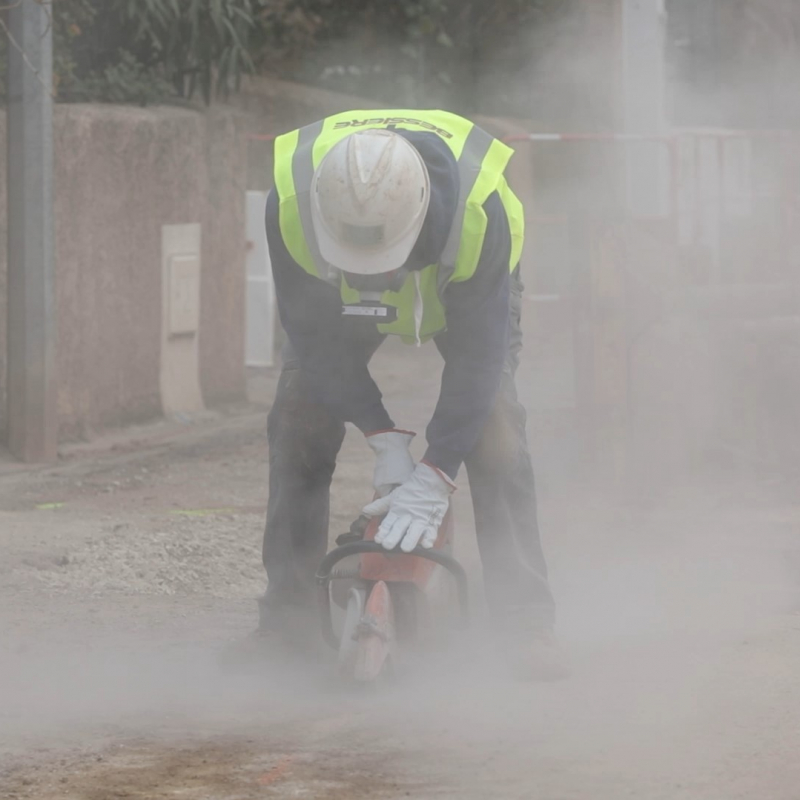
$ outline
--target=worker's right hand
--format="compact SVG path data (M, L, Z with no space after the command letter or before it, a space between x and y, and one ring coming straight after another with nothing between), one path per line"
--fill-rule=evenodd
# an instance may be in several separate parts
M415 465L409 450L410 444L416 434L412 432L400 430L387 430L366 435L367 442L377 457L373 477L373 485L377 493L382 497L386 496L395 488L403 484L410 478L414 471Z
M456 486L448 476L435 467L423 461L416 467L412 476L408 481L387 496L374 501L363 509L363 513L371 517L384 516L374 540L388 550L392 550L399 545L403 552L409 553L419 545L427 550L433 548L437 540L440 526L449 507L450 497Z

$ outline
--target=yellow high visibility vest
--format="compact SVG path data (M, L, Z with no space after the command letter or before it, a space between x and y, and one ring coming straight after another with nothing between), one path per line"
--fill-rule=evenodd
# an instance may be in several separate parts
M446 327L445 311L441 299L444 288L450 283L469 280L473 276L481 254L488 221L482 206L493 192L498 192L508 218L511 235L510 271L518 264L524 240L524 216L521 203L508 186L504 174L513 150L471 122L455 114L438 110L392 110L345 111L279 137L275 141L275 186L280 198L279 221L282 237L291 256L308 273L323 280L334 281L340 286L343 304L358 303L359 293L348 286L343 275L325 262L320 253L311 219L310 189L314 172L324 156L335 144L356 131L371 128L384 128L427 131L437 134L449 146L458 164L460 188L457 208L445 248L438 262L423 269L417 278L422 299L422 322L415 316L415 302L418 293L413 273L409 275L400 291L383 293L381 303L397 308L397 321L377 326L382 333L400 335L407 343L430 339Z

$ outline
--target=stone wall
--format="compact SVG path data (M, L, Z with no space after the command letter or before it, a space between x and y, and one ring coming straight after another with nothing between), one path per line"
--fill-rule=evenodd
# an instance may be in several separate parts
M72 105L55 108L56 257L58 330L57 349L59 430L62 439L88 436L102 428L155 417L161 413L159 378L161 351L161 227L166 224L201 223L203 230L200 331L200 380L206 404L244 397L244 201L246 166L243 115L233 110L142 109L110 106ZM0 427L5 428L6 396L6 247L0 249ZM4 159L0 159L0 235L5 242L6 211ZM5 152L5 125L0 130L0 152Z
M161 226L200 223L202 227L202 264L199 345L199 381L207 406L245 397L245 190L271 186L272 142L248 142L247 133L275 135L337 111L374 105L360 99L268 78L253 78L227 104L193 108L158 107L146 109L105 105L58 105L55 110L55 149L58 407L60 440L90 437L103 429L153 418L162 414L159 378L161 359L162 293ZM6 342L6 149L5 116L0 110L0 443L5 439L7 405Z

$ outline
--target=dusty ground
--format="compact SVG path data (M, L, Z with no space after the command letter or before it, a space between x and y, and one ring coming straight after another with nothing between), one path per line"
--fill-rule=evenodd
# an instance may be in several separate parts
M58 467L30 471L0 462L0 796L11 798L105 800L109 798L534 798L544 800L732 800L736 798L798 799L800 782L800 631L796 547L800 514L763 485L724 485L643 496L625 503L563 483L548 440L538 449L543 526L561 611L560 633L575 671L570 681L555 685L516 685L498 670L479 621L454 662L436 662L378 694L354 694L331 683L326 665L272 667L261 674L231 675L220 671L216 658L225 645L255 625L254 599L264 588L259 549L266 497L265 407L251 405L181 426L165 423L68 450ZM379 363L380 382L399 423L422 429L438 376L434 355L409 354ZM372 458L358 435L349 434L335 481L332 533L343 531L364 499ZM477 580L466 485L458 496L459 553ZM269 398L274 376L261 376L255 398Z

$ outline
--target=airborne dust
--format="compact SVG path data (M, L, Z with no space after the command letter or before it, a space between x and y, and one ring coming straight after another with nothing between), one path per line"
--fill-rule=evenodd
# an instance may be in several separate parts
M795 305L800 144L783 135L728 142L711 138L683 144L671 179L681 181L677 236L662 222L636 223L623 212L624 154L610 144L519 146L517 159L531 159L535 183L525 307L527 348L519 378L539 480L541 525L559 606L559 633L575 674L553 686L515 684L498 670L480 603L479 573L466 480L457 495L458 553L471 574L476 608L475 628L447 652L420 661L399 684L364 694L344 690L332 681L326 664L279 663L261 673L231 674L219 669L219 652L256 623L254 598L263 588L259 551L267 478L265 414L276 380L274 373L252 375L252 409L214 414L190 432L165 438L159 425L118 437L116 449L73 448L69 459L51 470L2 472L0 490L0 797L21 798L311 797L316 798L545 798L730 800L733 796L794 800L799 779L797 718L800 714L798 604L800 510L794 497L799 465L796 369L800 321ZM673 18L669 101L684 126L784 128L800 70L783 49L749 50L749 73L712 85L691 78L679 23ZM563 92L531 129L579 128L580 104L597 72L573 57L588 22L577 14L533 35L539 72L509 80L505 91ZM389 344L375 357L374 374L397 421L422 432L436 397L440 361L432 347L416 352ZM364 500L371 470L370 453L350 430L333 486L332 535L344 531ZM585 280L595 280L607 305L589 310L568 298ZM601 343L588 365L574 355L585 343L588 323ZM587 412L601 427L593 450L584 439ZM612 407L586 411L592 385ZM600 264L587 279L581 255ZM633 389L623 393L614 382L626 374Z

